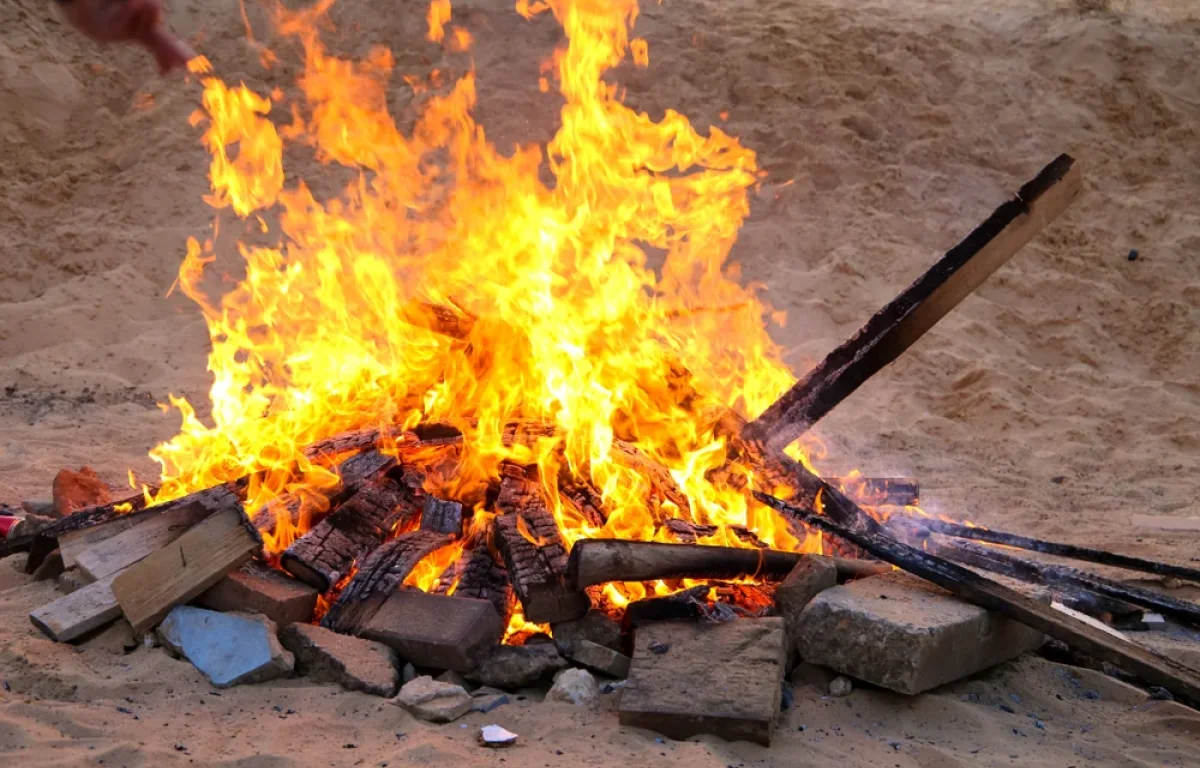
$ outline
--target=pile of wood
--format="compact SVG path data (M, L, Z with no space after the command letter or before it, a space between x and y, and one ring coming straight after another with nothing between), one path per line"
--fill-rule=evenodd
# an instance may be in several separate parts
M754 494L789 519L800 537L813 528L824 532L832 549L859 557L821 560L769 549L751 529L710 526L664 515L664 500L685 511L688 502L665 470L630 444L617 442L615 454L644 474L653 490L647 502L672 544L588 539L569 548L552 514L535 467L506 464L486 495L487 519L473 517L481 499L440 498L427 491L426 471L454 466L463 433L440 424L384 435L374 429L339 436L310 447L309 456L333 469L340 478L312 527L274 560L263 554L260 531L273 532L278 520L312 515L303 498L283 497L249 514L243 510L249 478L144 509L140 498L84 509L0 549L28 549L30 570L57 556L82 587L30 615L35 625L57 641L72 641L123 616L137 633L153 629L176 606L192 602L234 610L287 614L287 621L318 621L325 629L385 642L418 667L471 671L486 666L511 611L517 606L528 621L552 626L556 641L598 606L599 586L615 582L662 582L682 588L686 579L705 581L703 586L628 606L617 660L587 645L558 643L568 657L595 670L642 670L622 718L675 734L722 718L696 718L689 702L664 704L646 691L650 681L667 678L661 628L638 630L669 619L704 619L711 623L778 613L786 622L738 630L781 652L751 661L768 676L803 644L797 618L815 594L840 582L901 568L987 610L994 611L1189 702L1200 703L1200 674L1131 642L1120 633L949 561L1041 585L1068 607L1113 624L1136 625L1148 610L1182 622L1200 624L1200 607L1070 569L1042 564L980 543L1000 544L1197 581L1195 570L931 521L916 524L900 513L885 528L861 506L917 504L917 482L907 479L822 480L781 451L905 350L1070 204L1082 188L1078 166L1065 155L1054 162L755 420L747 423L731 412L720 419L732 460L792 491L786 499ZM572 477L557 478L570 513L601 527L606 516L601 494ZM405 583L431 555L450 563L428 594L415 594ZM263 586L245 574L251 559L278 566L293 587ZM433 312L439 333L468 333L472 318L454 310ZM531 441L554 433L553 425L515 424L505 433L505 441ZM769 719L778 708L777 694L762 699ZM745 641L729 633L714 649ZM397 446L389 456L378 449L384 443ZM738 546L710 546L720 537Z

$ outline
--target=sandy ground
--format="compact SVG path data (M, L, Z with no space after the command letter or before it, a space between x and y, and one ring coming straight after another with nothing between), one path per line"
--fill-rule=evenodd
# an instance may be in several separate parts
M651 41L651 69L620 73L631 103L654 114L677 107L703 127L728 109L726 128L756 150L769 175L735 251L749 279L771 284L769 299L791 315L780 337L798 371L838 342L1061 150L1080 158L1087 176L1084 196L1068 213L902 358L822 423L829 469L918 476L926 508L1028 533L1182 562L1199 561L1196 539L1136 534L1126 524L1131 513L1200 515L1194 491L1200 460L1200 208L1200 81L1191 74L1200 56L1200 12L1189 0L1115 1L788 0L667 2L647 5L637 30ZM524 746L499 755L474 746L476 714L463 727L427 727L379 699L296 682L216 693L187 665L146 649L127 656L103 648L54 646L30 629L24 614L53 595L36 584L0 593L0 754L12 765L394 765L425 764L795 766L1196 765L1200 760L1200 716L1095 675L1032 658L913 700L865 690L836 701L802 685L772 750L708 740L677 744L617 728L615 714L578 711L526 699L486 717L523 735ZM178 427L153 406L170 391L203 401L207 338L199 314L184 298L166 298L189 235L208 231L206 158L186 118L195 106L196 90L156 79L140 51L102 51L68 33L45 0L9 0L0 6L0 501L45 497L57 469L88 464L116 484L129 468L152 477L146 450ZM477 41L482 121L498 144L551 136L554 105L534 89L538 60L559 41L553 20L522 21L505 1L455 3ZM263 72L245 41L234 0L176 1L169 18L231 80L283 86L293 72ZM343 1L336 48L353 53L378 40L396 48L399 70L436 66L440 51L423 40L425 5ZM0 565L0 589L18 582Z

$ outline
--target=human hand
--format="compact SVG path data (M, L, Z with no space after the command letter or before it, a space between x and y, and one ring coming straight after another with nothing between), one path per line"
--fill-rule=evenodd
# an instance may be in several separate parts
M196 55L186 44L169 33L161 23L161 8L156 0L69 0L61 5L68 21L85 35L101 43L138 42L151 51L164 74L177 67L182 67Z

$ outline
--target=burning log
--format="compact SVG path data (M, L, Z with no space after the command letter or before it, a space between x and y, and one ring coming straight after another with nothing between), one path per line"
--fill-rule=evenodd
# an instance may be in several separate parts
M751 576L772 580L782 580L803 556L797 553L769 550L603 539L589 539L576 542L567 564L567 581L573 590L581 590L589 586L613 582L639 582L680 578L713 579L731 579Z
M112 583L112 592L135 632L143 632L156 626L174 606L192 600L221 580L224 576L262 550L261 536L239 508L220 511L200 523L171 543L117 574Z
M415 491L388 477L383 477L365 483L349 500L285 550L280 559L280 565L298 579L324 592L336 584L349 570L354 561L378 548L397 524L417 517L422 509Z
M932 532L956 538L976 540L1065 558L1073 559L1200 583L1200 569L1191 568L1069 544L1056 543L989 529L973 527L931 519L921 519L920 524Z
M845 492L861 504L877 506L919 506L919 481L914 478L903 478L861 477L859 478L830 478L829 482L836 487L844 488Z
M450 543L450 537L436 532L418 530L403 534L374 550L361 564L358 570L338 596L321 622L322 627L346 634L356 634L364 628L392 593L397 591L409 574L424 557Z
M664 521L664 526L681 542L687 544L695 544L699 539L712 537L721 532L721 527L714 525L704 525L676 518ZM754 532L743 526L730 525L725 528L740 540L754 547L762 549L769 547Z
M963 541L931 536L920 528L926 522L895 518L887 525L905 538L929 543L938 555L968 565L1044 585L1067 594L1074 592L1088 593L1149 609L1185 624L1200 626L1200 605L1134 586L1120 584L1097 575L1070 568L1020 558L999 550Z
M870 319L861 330L835 350L748 426L745 437L760 441L772 449L781 449L794 441L822 417L853 393L860 385L899 356L1071 204L1081 191L1081 170L1072 158L1062 154L1019 190L1015 198L1001 205L992 215L891 302Z
M463 517L463 506L459 502L442 500L428 495L424 501L420 525L421 530L457 536L462 533Z
M512 594L512 587L507 570L498 562L484 541L464 553L441 579L432 591L437 594L451 594L451 587L453 596L486 600L492 603L500 617L507 616Z
M326 504L331 508L338 506L359 490L364 482L388 471L395 466L395 459L377 451L365 450L342 461L334 470L339 478L338 484L326 492ZM301 494L289 493L264 505L253 515L252 522L262 532L274 535L279 517L286 516L294 526L299 522L304 506L312 497ZM375 434L378 439L379 430L369 430Z
M503 477L496 507L500 514L494 519L495 536L515 592L522 603L525 616L532 623L546 623L574 619L586 613L591 604L587 595L577 589L569 589L564 581L567 564L567 551L556 521L543 500L540 484L528 475L523 468L509 464L502 468Z
M822 515L757 492L756 498L775 509L841 538L845 538L874 555L982 607L1002 613L1102 661L1108 661L1152 685L1163 687L1181 700L1200 706L1200 673L1176 661L1101 631L963 567L895 540L850 500L821 480L801 469L796 481L820 503Z
M656 518L660 516L659 510L665 502L670 502L681 512L687 513L691 508L687 497L678 486L666 467L649 457L633 444L614 438L612 445L616 460L635 470L651 484L652 491L647 506Z

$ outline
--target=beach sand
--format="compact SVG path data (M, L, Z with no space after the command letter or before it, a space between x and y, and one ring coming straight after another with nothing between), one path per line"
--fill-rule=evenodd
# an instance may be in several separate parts
M629 103L654 115L675 107L700 126L719 125L756 150L767 175L734 252L748 280L766 283L769 302L789 313L778 339L798 373L827 353L1059 152L1072 153L1085 169L1085 193L1073 207L908 352L820 423L828 471L919 477L926 510L1025 533L1188 564L1200 561L1200 539L1133 531L1131 514L1200 515L1195 489L1200 467L1200 98L1200 9L1188 0L1127 1L778 0L645 3L636 30L650 42L651 68L618 72ZM421 724L384 700L295 681L216 692L186 663L147 648L125 655L98 639L80 649L52 644L29 625L26 613L55 596L50 584L29 584L1 563L0 646L0 752L6 765L394 766L420 764L777 766L1186 766L1200 763L1200 715L1093 673L1031 657L916 699L863 689L842 700L801 685L770 749L706 738L679 744L618 727L611 696L601 712L526 699L446 727ZM46 497L56 471L88 464L113 485L124 485L127 469L154 478L146 450L178 429L178 418L155 407L171 393L205 401L207 334L198 310L178 294L168 298L188 236L211 232L212 212L203 202L208 159L187 119L197 104L197 88L159 79L141 50L100 50L59 23L48 0L9 0L0 7L0 502ZM455 18L472 30L480 79L479 117L498 146L551 137L555 102L535 89L537 65L562 34L551 18L523 21L506 1L455 3ZM224 79L268 86L290 83L295 71L261 69L233 0L186 0L170 8L170 23L213 60ZM381 42L396 50L398 69L436 66L441 49L423 40L425 5L341 0L330 45L351 54ZM475 745L477 726L493 721L521 735L521 746L498 754Z

